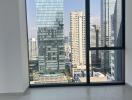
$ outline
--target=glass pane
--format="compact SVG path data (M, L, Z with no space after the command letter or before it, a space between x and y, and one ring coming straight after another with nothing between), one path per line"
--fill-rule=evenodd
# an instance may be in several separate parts
M91 50L93 51L89 51L90 56L89 54L90 70L90 82L115 82L113 81L118 82L123 81L123 70L124 62L123 62L124 60L123 51L119 50Z
M90 46L93 47L121 47L122 45L122 0L90 0Z
M27 8L28 26L29 30L28 34L29 40L29 59L30 79L30 83L31 85L38 84L36 85L43 84L57 84L55 83L61 84L65 83L67 84L82 83L86 82L86 54L85 31L85 0L27 0Z

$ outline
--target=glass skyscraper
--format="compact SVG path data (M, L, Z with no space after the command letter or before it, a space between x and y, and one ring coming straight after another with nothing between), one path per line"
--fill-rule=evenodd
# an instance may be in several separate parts
M65 61L64 44L64 34L63 30L64 30L63 20L64 4L63 6L64 1L62 0L35 0L36 13L37 27L37 31L38 49L38 58L39 72L42 73L54 73L62 71L65 69Z
M121 26L122 24L121 19L122 21L121 4L121 0L102 0L101 3L101 32L102 42L102 46L110 47L114 47L116 46L120 47L122 43L121 44L122 39L121 35L122 29L121 31L122 27ZM118 59L121 58L121 53L123 53L118 50L109 50L101 53L103 57L101 60L101 66L103 66L105 70L105 74L107 74L108 79L113 81L114 80L119 80L117 81L122 80L118 77L120 77L121 71L121 60L123 59ZM119 56L120 54L120 57Z
M113 44L114 38L114 34L112 30L112 17L114 13L116 0L102 0L101 3L101 38L102 46L109 47L114 46L114 42ZM101 59L101 65L104 69L104 72L108 79L109 80L115 80L115 79L112 75L113 72L114 74L114 70L113 70L115 66L113 63L114 58L113 54L114 56L114 51L111 51L108 50L101 52L101 56L104 56Z
M116 0L115 9L113 16L113 29L115 40L114 39L114 44L117 46L121 46L122 44L122 1L120 0ZM122 59L124 59L121 50L119 53L119 50L116 50L115 53L115 62L114 60L115 66L115 75L114 73L115 80L119 81L123 80L123 75L122 77L123 73L123 70L121 66L123 66L124 62L123 64Z
M114 13L116 0L101 0L101 40L102 44L101 42L102 46L101 44L102 48L104 46L111 47L109 46L114 46L114 43L111 41L114 41L114 38L112 28L112 17Z

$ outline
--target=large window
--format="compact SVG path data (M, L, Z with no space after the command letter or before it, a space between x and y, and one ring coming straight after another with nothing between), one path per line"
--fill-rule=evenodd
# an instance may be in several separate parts
M90 76L90 82L94 82L98 83L102 82L120 82L124 80L123 74L124 72L124 33L125 35L124 26L124 11L123 13L124 8L123 6L124 0L122 3L122 0L90 0L90 33L88 43L89 64Z
M124 8L122 0L27 0L27 10L28 32L29 54L29 69L30 85L32 86L45 85L43 86L50 85L79 85L84 84L86 85L96 83L124 83L124 49L125 45L124 40L124 33Z

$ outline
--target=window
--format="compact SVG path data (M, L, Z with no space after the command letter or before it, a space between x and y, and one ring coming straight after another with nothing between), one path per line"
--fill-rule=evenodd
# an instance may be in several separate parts
M124 80L123 78L124 68L124 26L124 14L123 9L124 9L122 0L90 0L90 33L88 42L89 44L88 48L89 54L89 62L90 76L90 80L91 84L93 82L99 83L100 82L112 82L110 83L116 82L120 82ZM96 4L96 8L95 6Z
M124 54L125 46L124 39L125 33L124 16L124 0L27 0L27 10L28 32L29 54L29 68L30 86L37 86L41 85L45 86L50 85L88 85L96 83L96 84L101 83L124 83Z

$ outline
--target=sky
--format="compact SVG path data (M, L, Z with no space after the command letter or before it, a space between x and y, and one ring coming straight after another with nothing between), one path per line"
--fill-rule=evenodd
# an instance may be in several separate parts
M81 10L81 11L85 12L85 0L64 0L64 35L67 36L68 36L70 29L69 30L70 26L70 12L72 11L76 11ZM36 26L35 22L36 24L35 11L35 7L34 0L27 0L27 11L28 27L28 37L31 38L36 38L37 36L37 31ZM90 10L91 22L98 22L99 24L100 8L100 0L90 0Z

